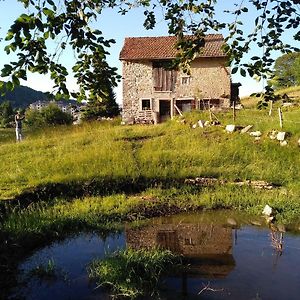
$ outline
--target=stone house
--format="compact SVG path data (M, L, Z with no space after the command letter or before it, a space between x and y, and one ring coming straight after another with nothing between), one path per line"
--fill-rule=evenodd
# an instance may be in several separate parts
M195 109L204 109L210 107L230 107L232 101L231 97L232 89L237 87L232 85L230 68L227 66L228 59L222 49L224 42L222 35L218 34L212 34L205 36L202 51L192 62L189 75L180 70L172 69L167 67L176 56L177 52L176 45L176 37L172 36L158 37L148 37L126 38L122 49L120 53L120 59L122 63L123 91L123 121L128 122L138 122L141 120L152 122L161 121L179 114Z

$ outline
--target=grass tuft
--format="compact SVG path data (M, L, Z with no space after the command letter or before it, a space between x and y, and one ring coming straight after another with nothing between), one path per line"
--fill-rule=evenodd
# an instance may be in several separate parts
M137 250L129 249L127 250L120 251L102 260L95 260L89 265L88 270L89 277L97 282L98 285L109 287L112 291L113 295L118 296L127 297L131 299L134 299L141 295L149 294L152 296L158 293L158 284L162 276L166 271L170 271L172 267L179 262L179 258L167 250L153 249L155 250Z

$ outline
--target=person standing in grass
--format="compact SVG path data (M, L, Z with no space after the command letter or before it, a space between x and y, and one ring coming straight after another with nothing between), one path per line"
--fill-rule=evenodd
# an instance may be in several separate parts
M19 112L18 110L15 116L16 135L16 141L18 142L22 141L22 121L24 120L25 116L21 116L20 114L20 110Z

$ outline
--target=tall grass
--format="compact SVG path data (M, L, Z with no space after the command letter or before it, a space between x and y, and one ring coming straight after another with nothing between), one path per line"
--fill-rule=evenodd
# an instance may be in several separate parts
M278 142L269 140L267 133L273 128L278 129L278 121L275 116L270 118L265 112L252 111L238 111L237 122L243 125L254 124L254 130L261 130L263 134L262 141L256 142L248 135L244 135L237 133L227 134L222 127L216 127L191 129L190 124L183 124L173 121L155 126L112 126L92 123L77 127L63 127L52 129L48 129L38 134L29 135L23 143L7 142L0 147L0 199L13 198L26 190L53 183L72 183L81 185L92 180L101 182L103 178L116 182L124 180L133 184L140 178L144 178L146 182L153 179L162 180L182 180L187 177L206 176L214 176L231 180L246 179L258 179L271 181L290 187L299 189L300 181L300 158L297 140L300 135L300 127L295 123L300 114L299 109L285 112L287 122L285 130L292 133L288 146L284 148L279 146ZM204 119L209 116L204 112L187 116L188 123L192 123L199 119ZM231 113L221 113L217 115L223 124L230 123Z
M121 228L124 221L140 220L149 217L188 211L195 211L203 209L217 209L224 208L241 210L260 215L265 205L270 205L278 212L277 219L286 224L298 221L300 212L300 203L299 194L287 189L276 189L268 191L254 189L250 187L241 187L229 185L209 187L188 186L179 188L171 188L159 187L148 189L139 194L133 195L118 194L102 197L90 197L69 201L57 199L51 203L43 202L33 204L26 208L20 209L16 208L4 218L0 225L0 231L13 240L18 241L28 240L32 245L34 240L49 240L71 233L75 233L81 230L98 230L104 234Z
M120 228L122 221L128 218L133 207L139 205L139 199L133 198L128 198L124 195L120 194L118 195L103 197L94 197L82 199L77 199L73 201L56 200L52 203L44 202L33 204L24 209L20 209L15 207L14 211L7 215L0 225L0 231L17 240L21 240L25 238L31 237L39 239L56 237L62 234L77 232L81 230L94 229L109 231Z
M162 275L166 271L170 272L171 267L178 263L179 259L169 251L156 249L152 250L136 250L128 249L116 253L103 260L95 260L89 265L88 270L89 277L95 280L100 285L108 286L112 291L113 295L121 297L127 297L131 299L135 299L139 296L147 294L153 296L158 293L159 289L158 285Z

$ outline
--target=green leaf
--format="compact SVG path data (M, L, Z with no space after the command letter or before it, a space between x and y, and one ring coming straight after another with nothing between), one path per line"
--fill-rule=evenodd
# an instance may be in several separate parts
M20 85L20 82L17 76L13 75L12 77L12 81L14 85L15 86Z
M6 42L7 41L11 40L14 36L14 32L10 31L9 30L5 38Z
M241 76L246 77L246 73L245 69L240 69L240 72Z
M231 73L234 74L237 72L238 68L239 67L235 67L233 68Z
M35 22L36 26L39 30L43 32L44 30L44 26L42 22L38 17L36 20L35 18Z
M46 31L43 36L44 36L45 39L48 39L49 37L49 31Z
M42 10L44 14L45 15L49 17L54 17L54 11L47 8L45 8Z

